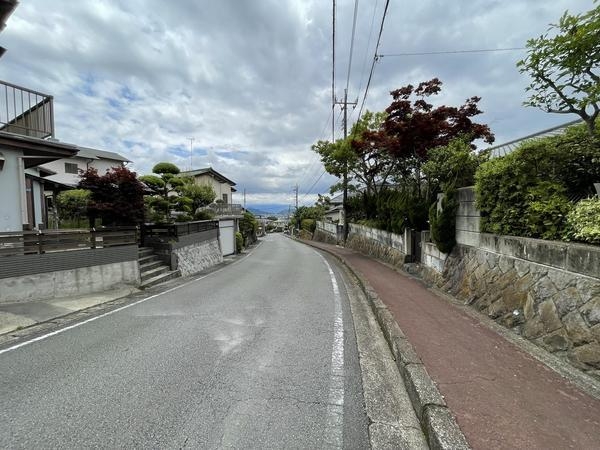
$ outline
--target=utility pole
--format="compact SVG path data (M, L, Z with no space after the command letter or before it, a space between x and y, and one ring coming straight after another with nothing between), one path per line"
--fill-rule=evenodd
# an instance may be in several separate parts
M297 183L293 189L295 193L295 212L299 211L298 210L298 185ZM296 226L297 231L299 234L300 225L299 221L298 223L297 221Z
M193 142L195 139L194 137L190 137L188 138L190 141L190 171L194 170L193 169L193 163L192 159L193 151Z
M345 243L348 234L347 213L347 207L348 185L348 163L346 160L345 167L343 178L343 214L344 218L343 229L343 239ZM347 102L347 88L344 91L344 98L343 102L336 101L335 104L341 105L343 112L343 123L344 139L348 138L347 137L347 109L348 105L356 106L358 101L352 102Z
M243 204L245 210L246 207L246 190L244 187L243 194Z

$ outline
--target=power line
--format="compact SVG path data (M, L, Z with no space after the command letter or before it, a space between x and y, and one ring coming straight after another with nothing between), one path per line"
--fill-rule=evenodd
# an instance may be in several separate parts
M355 0L354 6L353 21L352 31L351 35L350 50L348 66L347 74L346 89L344 90L348 91L352 63L354 46L355 34L357 17L359 0Z
M318 161L319 161L318 157L314 159L307 169L304 170L302 174L298 179L298 183L301 185L303 184L304 180L307 176L313 169L313 168ZM334 122L333 117L333 111L331 111L325 124L321 132L317 137L317 140L322 140L324 137L325 132L329 124L330 119L333 123Z
M361 76L358 88L359 93L362 89L362 85L364 78L367 60L367 56L372 36L373 29L377 8L379 1L380 0L376 0L374 4L373 12L369 32L367 43L364 54L363 61L363 65L361 71Z
M326 170L323 170L321 174L319 176L315 181L304 195L301 200L301 202L304 202L304 199L310 194L312 190L320 180L326 172Z
M334 119L335 99L335 33L336 11L336 2L337 1L333 0L332 5L332 59L332 121L332 142L335 141L335 123Z
M378 50L380 43L384 25L389 5L390 0L386 0L384 11L382 17L380 28L374 55L369 76L367 83L359 112L357 121L360 120L364 106L368 93L374 70L376 62L378 61Z
M389 57L416 56L436 55L453 54L478 53L494 52L513 51L522 50L527 49L524 47L513 47L509 48L483 49L461 50L440 51L422 52L403 53L389 54L383 54L377 55L378 58Z

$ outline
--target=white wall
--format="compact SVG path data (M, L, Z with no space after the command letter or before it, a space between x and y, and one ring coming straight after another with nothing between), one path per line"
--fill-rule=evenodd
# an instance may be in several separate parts
M35 219L35 223L30 224L34 227L38 227L38 225L43 223L43 208L45 208L45 205L43 205L43 188L40 182L33 180L32 186L33 188L33 199Z
M47 179L69 185L77 185L80 180L79 174L71 174L65 172L65 163L77 164L78 169L85 171L90 167L96 168L100 177L113 167L122 166L121 161L109 160L105 159L95 160L88 159L75 156L71 158L62 159L45 164L40 166L58 173L54 175L46 177Z
M221 183L209 175L207 174L202 174L204 175L194 176L196 184L201 185L208 185L212 186L215 192L216 196L215 200L219 200L223 198L223 194L227 194L228 201L226 202L229 204L233 203L232 198L231 186L227 183Z
M99 175L104 175L108 171L114 167L119 167L124 166L122 162L114 160L102 159L94 160L90 162L89 166L97 169Z
M22 156L22 152L13 151L0 148L0 153L2 153L5 160L4 167L0 174L0 192L2 196L0 200L0 231L21 231L23 228L21 205L21 192L24 186L21 186L22 179L18 163L18 158Z
M79 178L78 174L65 173L65 162L77 164L78 169L85 170L87 169L87 163L89 160L76 157L57 160L40 166L58 173L58 174L46 177L47 179L64 184L71 185L75 185L79 182Z

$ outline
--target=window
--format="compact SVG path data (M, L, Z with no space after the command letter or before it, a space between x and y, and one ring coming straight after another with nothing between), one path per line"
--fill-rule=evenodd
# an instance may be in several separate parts
M222 194L223 203L226 204L228 204L228 198L227 194Z
M78 174L78 167L76 163L65 163L65 173L76 174Z

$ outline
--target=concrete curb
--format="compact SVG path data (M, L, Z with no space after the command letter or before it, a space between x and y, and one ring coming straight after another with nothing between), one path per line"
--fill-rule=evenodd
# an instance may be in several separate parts
M426 370L425 366L389 311L378 295L361 273L353 268L341 257L333 252L314 245L310 241L300 241L314 248L325 251L337 259L355 275L383 332L394 357L399 371L403 379L411 401L429 445L431 449L440 450L465 450L470 448L464 436L437 387Z

